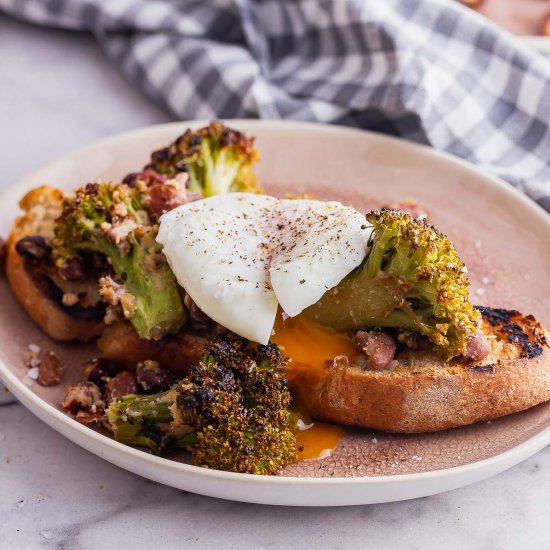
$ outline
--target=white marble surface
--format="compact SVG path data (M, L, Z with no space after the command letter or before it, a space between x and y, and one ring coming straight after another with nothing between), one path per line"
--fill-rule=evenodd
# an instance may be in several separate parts
M234 503L194 495L155 484L119 469L75 446L32 416L19 404L0 407L0 550L54 548L61 550L109 548L262 548L266 549L319 548L489 549L512 548L540 549L550 547L548 520L550 516L550 448L501 475L478 484L438 496L401 503L344 508L306 509L280 508ZM99 138L137 126L166 121L168 117L131 88L102 55L90 38L71 33L34 28L0 17L0 187L7 184L45 161Z

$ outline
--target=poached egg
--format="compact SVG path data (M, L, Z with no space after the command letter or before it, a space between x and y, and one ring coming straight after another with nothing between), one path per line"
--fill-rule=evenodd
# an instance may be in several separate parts
M362 262L366 255L372 229L361 213L340 203L305 199L278 199L272 196L243 193L227 193L185 204L162 216L157 241L163 245L165 255L179 283L203 312L221 325L250 340L264 344L269 342L279 305L288 316L293 317L317 301Z

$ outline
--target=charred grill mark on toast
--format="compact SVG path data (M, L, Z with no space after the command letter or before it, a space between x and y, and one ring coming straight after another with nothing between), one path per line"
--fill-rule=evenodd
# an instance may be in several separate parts
M470 367L467 367L469 371L474 373L489 374L493 374L495 371L495 365L491 364L492 365L478 365Z
M44 271L40 269L40 265L36 262L32 260L25 260L25 268L30 274L36 287L40 289L42 293L47 299L51 300L63 311L74 319L89 321L99 321L105 316L106 304L99 302L92 306L84 307L78 303L71 306L67 306L63 304L63 290L58 287Z
M523 315L519 312L515 310L508 310L497 308L492 308L480 306L476 306L482 315L484 321L490 325L493 333L499 338L520 349L520 357L530 359L541 355L544 347L548 345L545 335L544 330L538 321L531 315Z

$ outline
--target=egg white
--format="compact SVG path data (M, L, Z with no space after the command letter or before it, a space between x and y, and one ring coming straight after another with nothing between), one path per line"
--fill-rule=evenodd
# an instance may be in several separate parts
M297 315L306 308L315 303L330 289L334 287L365 259L372 228L367 223L365 217L357 211L338 202L326 202L314 200L281 200L279 206L278 219L287 220L287 225L281 233L277 249L273 253L270 265L270 281L278 301L285 313L292 317Z
M245 193L230 193L215 196L178 207L162 217L157 241L163 245L166 257L178 281L202 311L218 323L249 340L266 344L271 336L278 305L290 316L294 316L319 300L324 293L335 286L365 259L371 229L360 212L336 202L278 199L270 196Z

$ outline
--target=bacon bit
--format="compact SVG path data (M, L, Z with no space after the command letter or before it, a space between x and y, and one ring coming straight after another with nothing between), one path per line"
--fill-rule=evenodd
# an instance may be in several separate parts
M105 412L105 403L102 398L99 388L93 382L83 382L69 388L62 404L63 408L75 416L75 420L80 423L87 426L99 427L103 423Z
M105 389L105 398L108 405L109 405L117 398L129 394L140 394L136 376L134 373L127 371L123 371L107 381Z
M49 351L44 354L38 367L38 377L37 381L39 385L46 387L54 386L59 384L63 377L63 370L58 359L53 351Z
M172 179L160 183L156 183L151 186L149 190L150 201L147 207L147 209L153 220L156 221L164 214L180 206L198 198L195 193L188 193L187 188L188 174L184 173L180 173Z
M41 355L40 347L33 344L29 346L30 353L25 363L28 369L27 376L33 380L35 380L41 385L45 387L53 386L59 384L63 377L64 372L58 360L53 351L48 351Z
M167 178L151 169L146 169L141 172L136 172L128 174L123 180L123 183L127 184L131 188L135 187L139 183L145 183L164 182Z
M354 338L356 347L365 354L369 362L370 367L375 370L383 370L388 368L391 364L394 358L396 350L396 343L393 337L385 332L375 331L358 331Z
M491 350L490 344L484 334L480 332L472 339L468 342L466 350L463 354L462 357L468 361L475 362L481 361L486 358L489 354Z
M82 382L68 388L66 396L61 406L66 410L75 415L80 411L84 411L94 413L105 408L105 404L101 395L100 389L93 382Z

